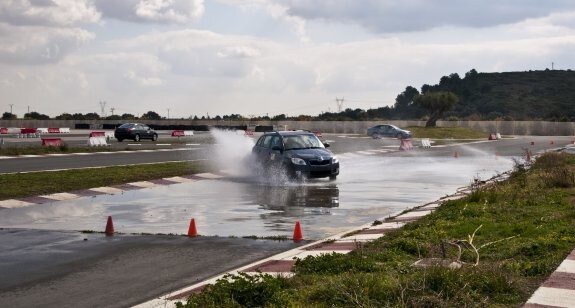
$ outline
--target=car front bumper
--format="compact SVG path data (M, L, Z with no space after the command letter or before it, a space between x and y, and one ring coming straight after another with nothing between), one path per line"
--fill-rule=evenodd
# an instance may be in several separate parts
M296 175L300 174L309 178L317 178L330 177L339 175L339 162L334 164L316 166L307 164L305 165L292 165L292 170L295 176Z

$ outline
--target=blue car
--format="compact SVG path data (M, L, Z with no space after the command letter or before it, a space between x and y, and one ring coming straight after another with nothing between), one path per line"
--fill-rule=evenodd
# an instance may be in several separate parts
M252 152L257 162L266 169L278 167L285 171L290 177L298 179L307 178L322 178L327 177L334 181L339 174L339 162L332 152L326 148L330 144L323 144L314 133L303 131L284 131L280 132L270 132L266 133L259 138L252 150Z
M375 139L386 137L401 139L407 139L412 138L412 134L409 130L404 130L394 125L388 124L381 124L383 125L378 125L368 128L367 135Z

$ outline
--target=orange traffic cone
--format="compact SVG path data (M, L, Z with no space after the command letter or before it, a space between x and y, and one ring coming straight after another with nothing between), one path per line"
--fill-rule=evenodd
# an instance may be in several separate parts
M296 221L296 224L294 230L293 237L293 241L298 241L303 240L303 234L301 229L300 222L298 221Z
M195 220L193 217L190 222L188 233L188 237L193 237L197 236L197 231L196 227Z
M105 234L106 236L110 236L114 235L114 228L112 218L113 217L109 216L108 215L107 222L105 230Z
M575 140L571 140L571 144L575 144Z
M554 141L552 139L550 142L550 145L554 145Z

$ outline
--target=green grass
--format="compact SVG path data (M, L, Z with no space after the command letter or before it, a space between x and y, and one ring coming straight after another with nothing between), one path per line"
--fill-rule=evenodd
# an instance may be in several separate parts
M29 173L6 174L0 175L0 187L9 187L9 189L0 189L0 200L71 191L104 186L117 185L131 182L148 180L174 176L186 175L208 171L207 164L200 162L173 162L169 163L163 163L143 165L125 166L98 168L47 172Z
M92 147L82 146L70 147L65 144L62 146L34 146L12 147L0 147L0 156L8 156L31 155L56 154L79 153L107 152L120 151L129 151L136 150L128 146L122 147Z
M295 271L297 275L291 279L277 278L262 274L256 278L241 276L230 276L180 305L187 307L248 307L254 305L262 307L458 307L473 306L518 307L525 303L538 286L549 276L575 246L575 158L566 154L548 153L537 160L531 169L527 170L518 165L509 180L475 191L464 199L444 202L434 213L364 246L347 255L328 254L320 256L312 256L296 262ZM478 249L479 261L475 267L476 256L471 249L463 248L460 259L463 263L461 269L450 269L442 267L417 268L412 266L415 261L424 258L443 258L454 261L458 258L456 245L462 240L470 241Z
M456 127L449 128L445 127L437 127L433 128L419 127L409 127L406 129L411 131L414 137L418 138L441 139L487 139L488 135L484 132L476 130L470 128Z

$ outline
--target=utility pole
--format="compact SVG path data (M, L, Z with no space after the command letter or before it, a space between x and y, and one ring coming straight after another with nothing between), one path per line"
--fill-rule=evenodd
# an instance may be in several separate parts
M167 108L167 119L170 119L170 110L171 109Z
M105 117L106 115L106 111L105 109L106 105L106 101L100 101L99 104L100 104L101 112L101 117Z
M342 112L343 106L344 98L338 99L340 98L336 98L336 100L337 108L338 112Z
M554 62L552 62L552 70L554 70Z
M115 108L113 107L110 108L111 114L113 117L114 113Z
M13 114L13 104L9 104L10 106L10 113Z
M28 114L30 113L30 106L29 105L27 106Z

